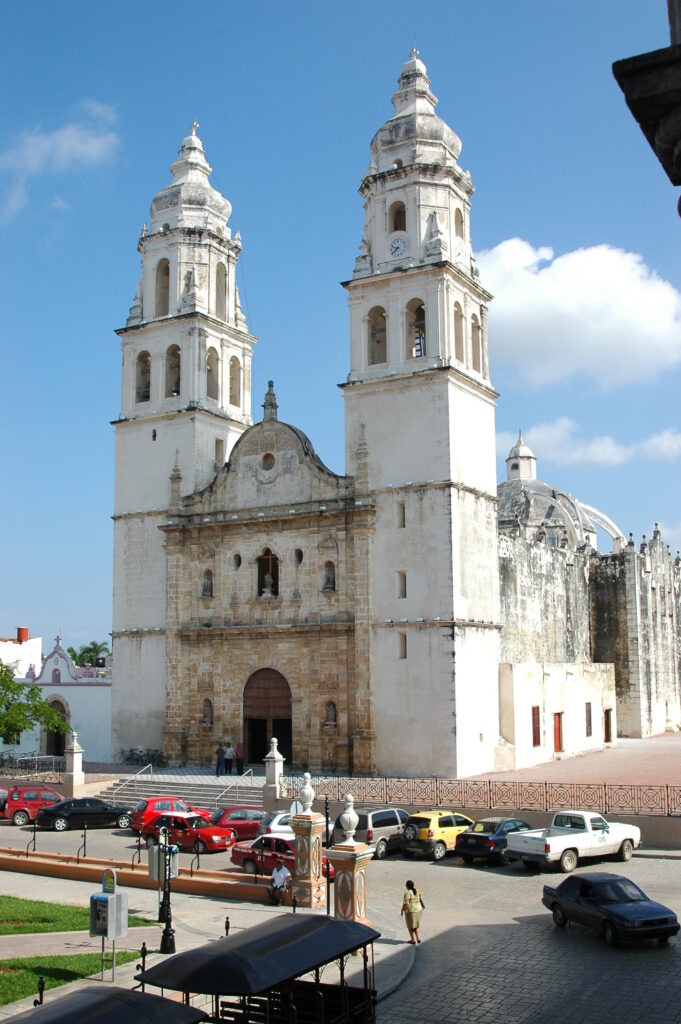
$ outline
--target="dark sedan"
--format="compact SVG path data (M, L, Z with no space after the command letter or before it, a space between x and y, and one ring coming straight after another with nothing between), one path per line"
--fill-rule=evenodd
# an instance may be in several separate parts
M657 939L662 944L678 932L680 927L675 913L663 905L653 901L632 881L620 875L602 872L589 872L567 878L557 887L544 885L542 903L552 912L555 925L563 928L568 921L576 922L601 933L608 944L614 947L621 940Z
M97 798L78 798L65 800L40 809L36 819L39 827L48 828L61 832L86 825L90 827L116 826L122 829L130 828L131 810L111 805Z
M455 853L461 856L465 863L469 863L478 858L489 862L508 863L506 855L507 838L510 832L531 830L531 826L524 820L512 818L490 817L475 822L470 828L458 835L455 849Z

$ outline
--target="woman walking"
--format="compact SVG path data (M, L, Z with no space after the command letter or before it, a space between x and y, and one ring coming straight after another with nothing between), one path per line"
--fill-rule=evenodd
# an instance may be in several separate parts
M401 916L405 916L406 923L410 936L409 942L413 944L421 942L419 935L420 920L424 906L420 893L416 888L412 880L407 880L406 885L401 912Z

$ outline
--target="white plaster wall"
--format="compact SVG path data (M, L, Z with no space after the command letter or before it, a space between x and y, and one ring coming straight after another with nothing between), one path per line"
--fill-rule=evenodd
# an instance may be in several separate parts
M494 769L494 752L498 742L499 730L498 673L498 629L483 627L456 627L455 666L456 728L457 746L456 777L467 777Z
M45 686L41 687L43 699L48 700L52 697L60 698L66 705L70 713L69 722L71 729L77 733L79 744L84 748L83 761L92 761L107 762L111 760L111 709L112 684L108 682L94 682L90 681L58 686Z
M31 665L33 665L37 675L40 671L42 663L42 638L34 637L22 643L12 640L0 640L0 663L13 669L15 679L24 679Z
M118 637L114 639L115 669L112 689L111 742L112 758L116 759L121 748L135 747L161 749L165 709L165 634L152 634Z

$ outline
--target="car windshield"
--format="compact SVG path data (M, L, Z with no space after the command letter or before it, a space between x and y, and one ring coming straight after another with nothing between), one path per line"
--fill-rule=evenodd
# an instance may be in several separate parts
M218 822L224 813L223 809L218 808L211 813L211 821L214 825Z
M269 826L274 820L277 815L278 814L270 812L268 813L262 818L261 823L263 827Z
M209 826L209 822L205 818L201 816L195 816L187 819L188 825L193 828L201 828Z
M471 827L470 831L477 833L492 834L499 828L499 822L495 822L482 820L477 822Z
M593 890L593 894L595 899L602 903L615 903L644 901L648 898L634 883L627 879L620 879L622 880L605 882L594 885Z
M186 803L182 800L175 800L175 810L185 812L191 812L192 808Z

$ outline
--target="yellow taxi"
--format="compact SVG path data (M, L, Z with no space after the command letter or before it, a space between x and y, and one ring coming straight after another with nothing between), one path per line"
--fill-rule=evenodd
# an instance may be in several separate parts
M473 820L462 813L441 808L419 811L410 815L404 827L402 843L402 853L409 858L415 854L430 854L434 860L441 860L447 851L454 851L458 834L466 830L473 824Z

